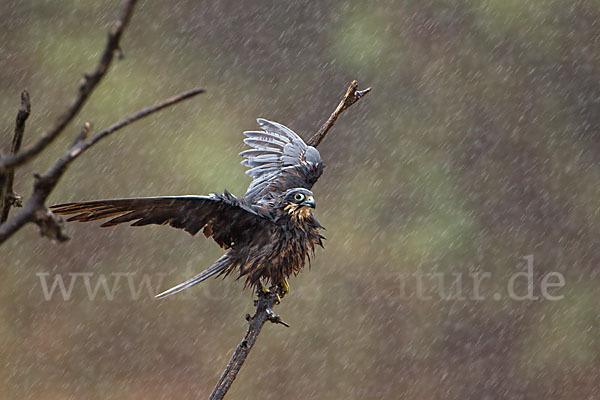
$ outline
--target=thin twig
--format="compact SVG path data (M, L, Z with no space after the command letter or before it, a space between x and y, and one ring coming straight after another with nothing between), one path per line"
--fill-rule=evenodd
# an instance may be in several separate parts
M7 220L11 206L21 206L21 197L13 192L14 168L10 168L4 173L0 173L0 224ZM31 108L29 93L25 89L21 94L21 105L18 111L16 119L12 144L10 154L14 156L20 149L25 127L25 123L30 114Z
M170 98L153 106L145 108L102 131L92 137L81 144L82 150L80 151L85 151L85 150L110 134L140 119L177 103L205 92L205 89L193 89Z
M90 122L85 122L80 132L74 141L72 146L74 146L84 141L87 137L92 127Z
M211 394L208 400L219 400L223 399L237 375L258 337L266 321L277 323L288 326L280 317L273 312L273 308L277 303L274 288L271 288L271 293L266 294L262 292L258 292L258 299L255 301L256 309L255 315L251 317L247 314L248 326L247 332L241 342L236 348L229 362ZM372 89L370 88L357 92L358 84L354 79L350 85L343 99L327 121L315 135L307 142L309 145L318 146L336 121L339 115Z
M0 158L0 173L4 173L7 169L16 167L25 163L31 160L47 147L54 139L60 135L81 109L86 101L108 71L115 54L120 51L119 41L132 16L134 7L137 0L127 0L123 5L119 19L109 31L107 41L103 52L94 72L90 74L85 74L80 84L76 97L65 113L60 116L53 127L43 133L38 140L23 150L15 154L4 158Z
M28 222L35 222L40 228L42 235L58 241L65 241L67 237L62 230L61 220L48 210L44 204L46 199L57 184L60 178L72 162L84 152L104 138L128 125L153 113L204 92L204 89L194 89L168 99L151 107L145 108L87 139L76 141L64 156L60 159L41 176L36 176L33 193L20 212L0 226L0 244L17 231ZM81 132L85 132L88 128L87 122ZM79 139L83 136L80 132Z
M315 147L319 145L336 121L340 114L356 102L367 93L371 91L371 87L360 91L358 90L358 82L354 79L350 84L343 98L329 118L321 127L317 133L307 141L307 144Z

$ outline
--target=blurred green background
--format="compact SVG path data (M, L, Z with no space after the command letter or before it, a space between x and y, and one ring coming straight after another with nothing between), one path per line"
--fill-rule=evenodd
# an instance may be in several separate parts
M74 163L50 198L50 203L104 198L178 194L204 194L225 189L242 196L249 182L236 154L242 150L242 131L256 129L256 116L283 122L307 139L324 122L353 78L374 91L343 114L319 149L328 167L315 188L317 217L326 228L326 250L318 250L311 269L291 280L292 292L276 310L293 327L266 326L227 399L592 399L600 397L600 297L600 3L596 0L482 0L253 2L188 0L179 2L141 1L121 44L126 58L118 60L73 125L43 155L17 173L16 191L28 197L34 172L42 172L66 150L86 120L98 130L143 107L192 87L205 87L207 93L126 128L89 151ZM67 286L72 273L90 273L93 287L101 273L112 284L117 274L131 273L136 286L147 276L157 291L174 285L209 266L222 252L214 243L164 227L99 229L97 224L68 224L72 240L59 246L39 237L35 226L27 226L0 248L0 399L134 399L207 398L245 330L244 313L252 311L252 295L239 280L213 280L165 301L154 301L146 289L135 301L123 277L112 301L102 291L91 301L80 275L67 302L57 292L46 302L38 273L64 277ZM120 4L115 0L0 1L0 150L8 149L21 89L30 90L33 111L26 128L26 144L39 135L72 100L82 73L93 69ZM533 255L535 300L516 301L505 294L511 274L525 271L527 255ZM435 279L424 279L426 298L415 295L415 275L443 273L449 290L452 277L463 277L464 299L441 295ZM552 292L565 298L550 302L539 295L543 277L553 271L563 274L566 285ZM470 274L491 274L481 285L482 299L474 299ZM519 278L518 293L526 293L525 280Z

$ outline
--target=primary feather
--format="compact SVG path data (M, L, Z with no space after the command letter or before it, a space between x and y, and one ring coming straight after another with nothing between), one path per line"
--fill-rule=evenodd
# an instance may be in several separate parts
M263 131L248 131L243 133L248 137L243 141L254 149L243 151L240 155L246 158L241 165L251 168L245 173L253 178L244 198L256 203L271 203L288 190L297 187L311 189L323 171L323 163L320 155L316 148L306 145L302 139L290 129L278 123L262 119L256 120Z

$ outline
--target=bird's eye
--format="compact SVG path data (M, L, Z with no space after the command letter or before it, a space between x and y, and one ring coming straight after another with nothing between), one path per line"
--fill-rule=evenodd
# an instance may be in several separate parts
M304 195L300 193L296 193L298 194L295 194L294 198L296 201L300 201L304 200Z

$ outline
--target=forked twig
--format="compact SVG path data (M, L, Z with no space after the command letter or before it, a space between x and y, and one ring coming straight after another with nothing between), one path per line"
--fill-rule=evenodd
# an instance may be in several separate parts
M85 137L90 128L89 122L85 124L77 139L64 156L60 159L42 175L36 176L33 193L19 213L0 226L0 244L28 222L34 222L39 225L42 235L58 241L63 241L69 239L62 231L61 220L48 210L44 204L47 198L71 163L84 152L104 138L113 133L136 121L165 108L204 92L204 89L194 89L168 99L153 106L143 109L87 139Z
M307 144L315 147L318 146L325 137L340 115L363 96L371 91L371 87L360 91L358 90L358 82L354 79L350 84L343 98L329 118L321 127L317 133L307 141Z
M58 241L63 241L68 239L62 228L62 220L46 208L45 201L71 163L80 155L108 135L142 118L169 106L204 92L201 88L189 91L142 110L98 133L88 139L87 136L91 128L90 124L86 122L77 138L66 154L42 175L35 175L35 179L33 193L19 212L11 218L7 219L11 203L15 198L12 192L12 184L14 169L30 161L47 147L55 138L59 136L79 112L109 69L115 55L121 55L120 40L132 16L137 0L125 0L118 19L109 31L104 49L94 71L84 75L76 95L72 103L49 130L43 133L39 139L23 150L19 150L25 123L30 110L28 93L23 91L22 107L18 114L11 155L0 156L0 224L0 245L26 224L32 222L38 225L42 235Z
M130 20L137 0L128 0L123 4L121 13L119 18L109 32L106 44L100 59L94 71L89 74L85 74L79 86L78 92L72 103L49 130L44 132L38 140L23 150L6 157L0 157L0 173L4 173L10 168L14 168L23 164L31 160L46 148L54 139L60 135L78 113L107 72L116 53L120 53L120 39Z

